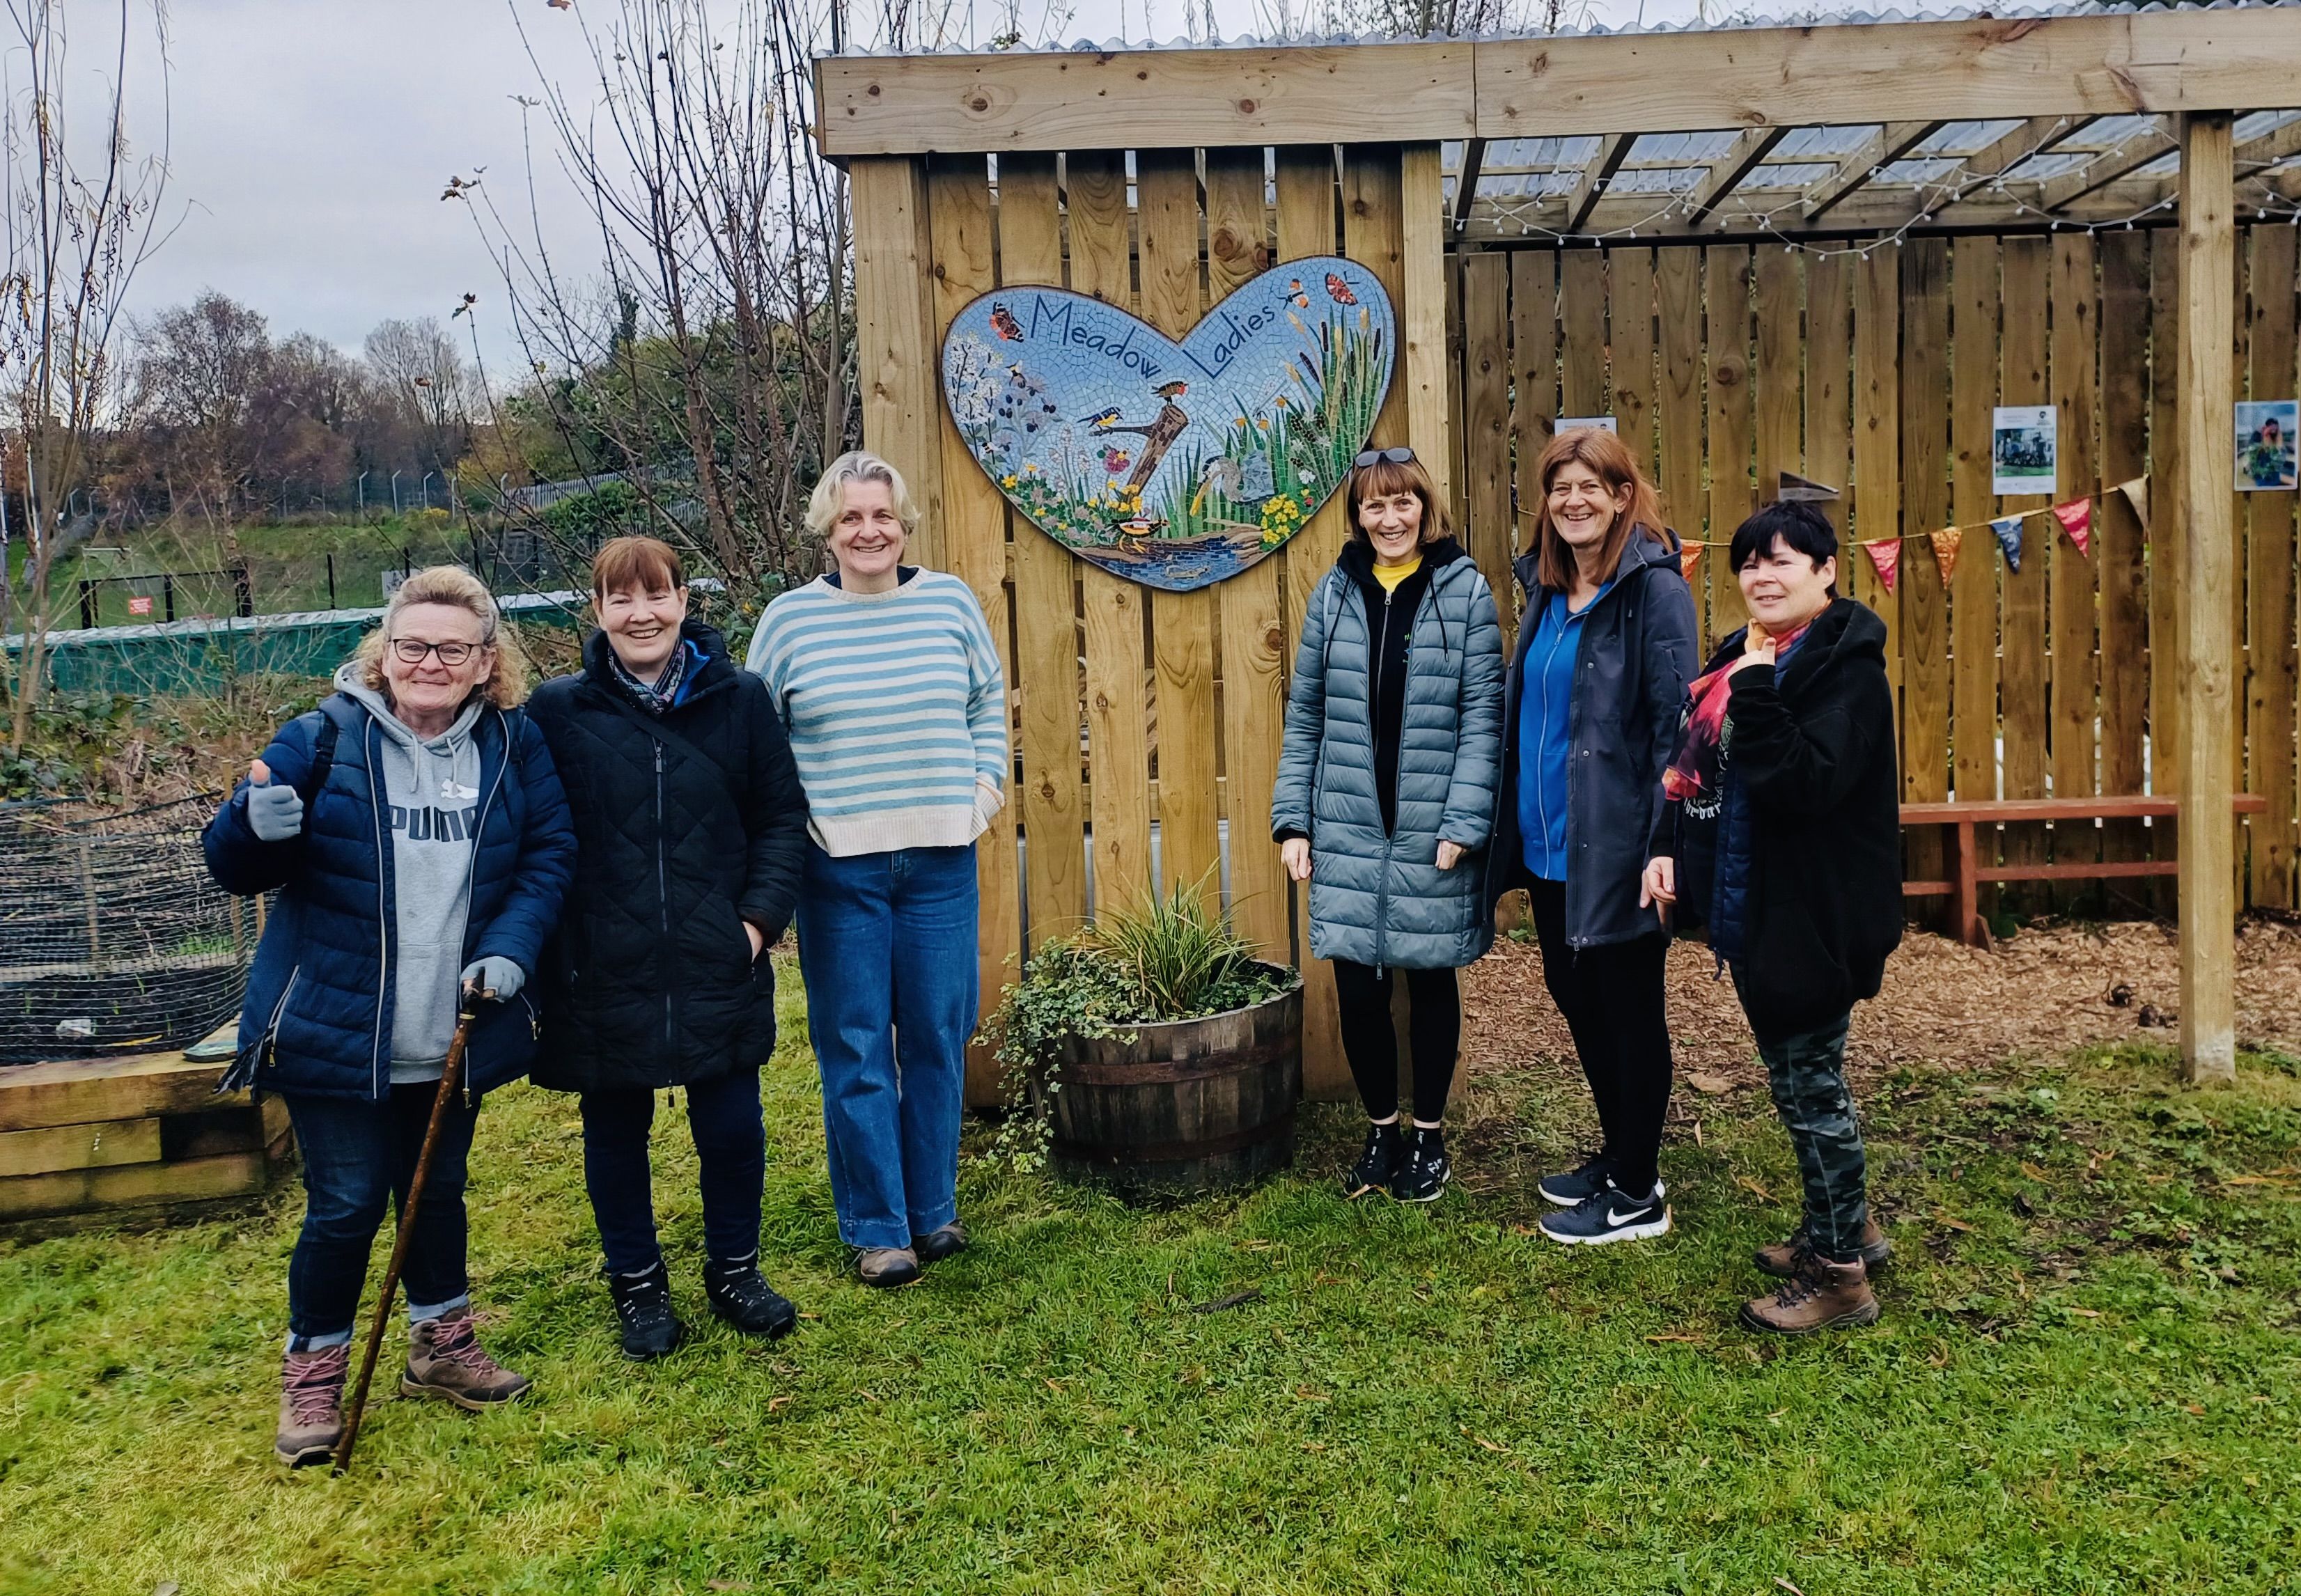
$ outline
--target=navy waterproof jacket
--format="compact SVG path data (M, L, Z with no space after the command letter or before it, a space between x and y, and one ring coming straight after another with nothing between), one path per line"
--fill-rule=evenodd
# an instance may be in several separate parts
M1663 932L1659 916L1637 902L1652 831L1662 805L1661 777L1680 728L1682 706L1698 658L1694 607L1679 562L1675 534L1658 539L1641 526L1623 548L1610 587L1589 606L1579 636L1569 717L1565 931L1572 948L1617 944ZM1502 779L1494 845L1486 859L1489 908L1508 890L1530 884L1518 813L1521 764L1520 714L1528 657L1542 611L1553 591L1539 585L1537 556L1528 553L1513 567L1528 600L1505 688Z
M381 763L381 731L365 707L339 692L281 728L262 756L276 781L295 787L305 800L305 825L296 837L272 843L256 839L247 822L245 778L205 831L202 842L211 874L223 890L244 897L279 890L249 974L239 1024L239 1053L223 1084L226 1090L252 1085L293 1094L379 1101L389 1091L397 924L387 798L369 772ZM470 1100L526 1073L536 1049L538 1012L530 994L573 872L576 848L565 798L543 737L523 711L486 710L473 729L481 765L464 962L502 956L526 973L528 988L509 1002L485 1005L466 1048L464 1082ZM333 752L320 782L313 782L314 754L327 723L336 727Z

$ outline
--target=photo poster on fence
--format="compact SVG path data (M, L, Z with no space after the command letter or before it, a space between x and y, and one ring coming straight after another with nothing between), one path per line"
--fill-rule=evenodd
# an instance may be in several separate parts
M1552 436L1559 436L1577 430L1598 430L1611 433L1618 433L1617 418L1611 414L1579 417L1561 417L1553 424Z
M2057 464L2057 408L2049 406L2000 406L1993 408L1992 494L2001 496L2050 495L2056 491Z
M955 315L942 347L942 384L948 410L961 440L1011 506L1050 538L1113 574L1165 591L1192 591L1239 573L1284 544L1341 485L1372 430L1392 380L1397 342L1393 306L1384 288L1360 263L1317 255L1283 263L1243 284L1176 342L1118 306L1054 286L1010 285L975 300Z
M2238 401L2235 405L2235 488L2239 491L2291 490L2297 488L2296 433L2301 427L2301 399Z

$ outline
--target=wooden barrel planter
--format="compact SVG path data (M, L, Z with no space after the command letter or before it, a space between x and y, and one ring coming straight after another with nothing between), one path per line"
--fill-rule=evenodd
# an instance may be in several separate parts
M1058 1089L1049 1099L1051 1166L1059 1177L1099 1184L1132 1201L1236 1189L1293 1163L1295 1112L1301 1084L1302 987L1299 977L1282 993L1251 1007L1195 1019L1135 1025L1110 1039L1068 1040L1055 1066Z

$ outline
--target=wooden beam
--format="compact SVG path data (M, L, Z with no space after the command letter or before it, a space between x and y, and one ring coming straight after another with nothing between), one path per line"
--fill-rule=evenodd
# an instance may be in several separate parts
M2181 1043L2186 1074L2192 1082L2235 1078L2234 934L2236 910L2233 829L2229 823L2233 784L2236 551L2234 516L2229 478L2227 427L2235 389L2233 359L2235 239L2231 118L2223 112L2185 116L2180 122L2180 236L2178 357L2179 514L2185 529L2185 578L2177 666L2184 727L2179 889Z
M1401 367L1405 384L1409 437L1433 477L1442 502L1451 498L1451 414L1447 397L1450 374L1445 325L1445 231L1438 146L1430 143L1408 145L1401 153L1404 301L1398 308L1401 330Z
M1599 147L1584 169L1568 201L1566 231L1580 230L1593 208L1605 192L1636 140L1637 134L1610 134L1601 138Z
M818 141L830 157L949 152L1336 143L1366 137L1369 106L1378 106L1382 137L1402 140L1519 138L1923 120L1987 120L2017 104L2042 116L2232 110L2284 103L2301 68L2301 23L2289 10L2263 7L1491 40L1006 54L824 56L816 63Z
M1378 108L1378 137L1397 141L1476 138L1472 46L1463 41L1368 45L822 57L815 63L819 138L825 155L834 157L923 152L1148 148L1347 142L1368 137L1370 108Z
M2174 142L2169 128L2162 118L2147 129L2132 136L2111 149L2088 158L2085 165L2044 181L2039 208L2058 212L2077 199L2095 192L2166 154Z
M1765 126L1744 131L1721 158L1711 165L1710 171L1688 200L1687 221L1700 223L1786 135L1790 130L1784 126Z
M1452 218L1452 231L1459 236L1467 224L1483 164L1487 140L1474 138L1466 142L1460 168L1457 179L1457 189Z
M1835 173L1809 186L1802 198L1802 213L1808 221L1822 215L1877 175L1886 166L1903 157L1945 125L1938 119L1891 123L1881 128L1855 150L1843 157Z
M1918 120L1992 120L2015 105L2038 115L2094 115L2248 108L2286 103L2301 64L2301 20L2289 11L2269 8L1851 24L1486 41L1477 46L1477 133L1489 138L1565 136L1635 128L1646 132Z
M905 478L922 517L913 547L922 564L942 567L940 422L942 407L935 389L939 365L927 291L932 280L928 243L925 163L913 157L857 161L850 172L854 223L858 378L865 446L895 464Z

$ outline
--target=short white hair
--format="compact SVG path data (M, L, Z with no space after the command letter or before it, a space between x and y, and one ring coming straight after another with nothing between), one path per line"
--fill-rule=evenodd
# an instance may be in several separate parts
M818 538L825 538L843 511L846 485L858 481L876 481L887 485L894 513L908 536L916 531L920 516L901 474L883 457L866 449L843 453L830 464L812 490L804 519L810 533Z

